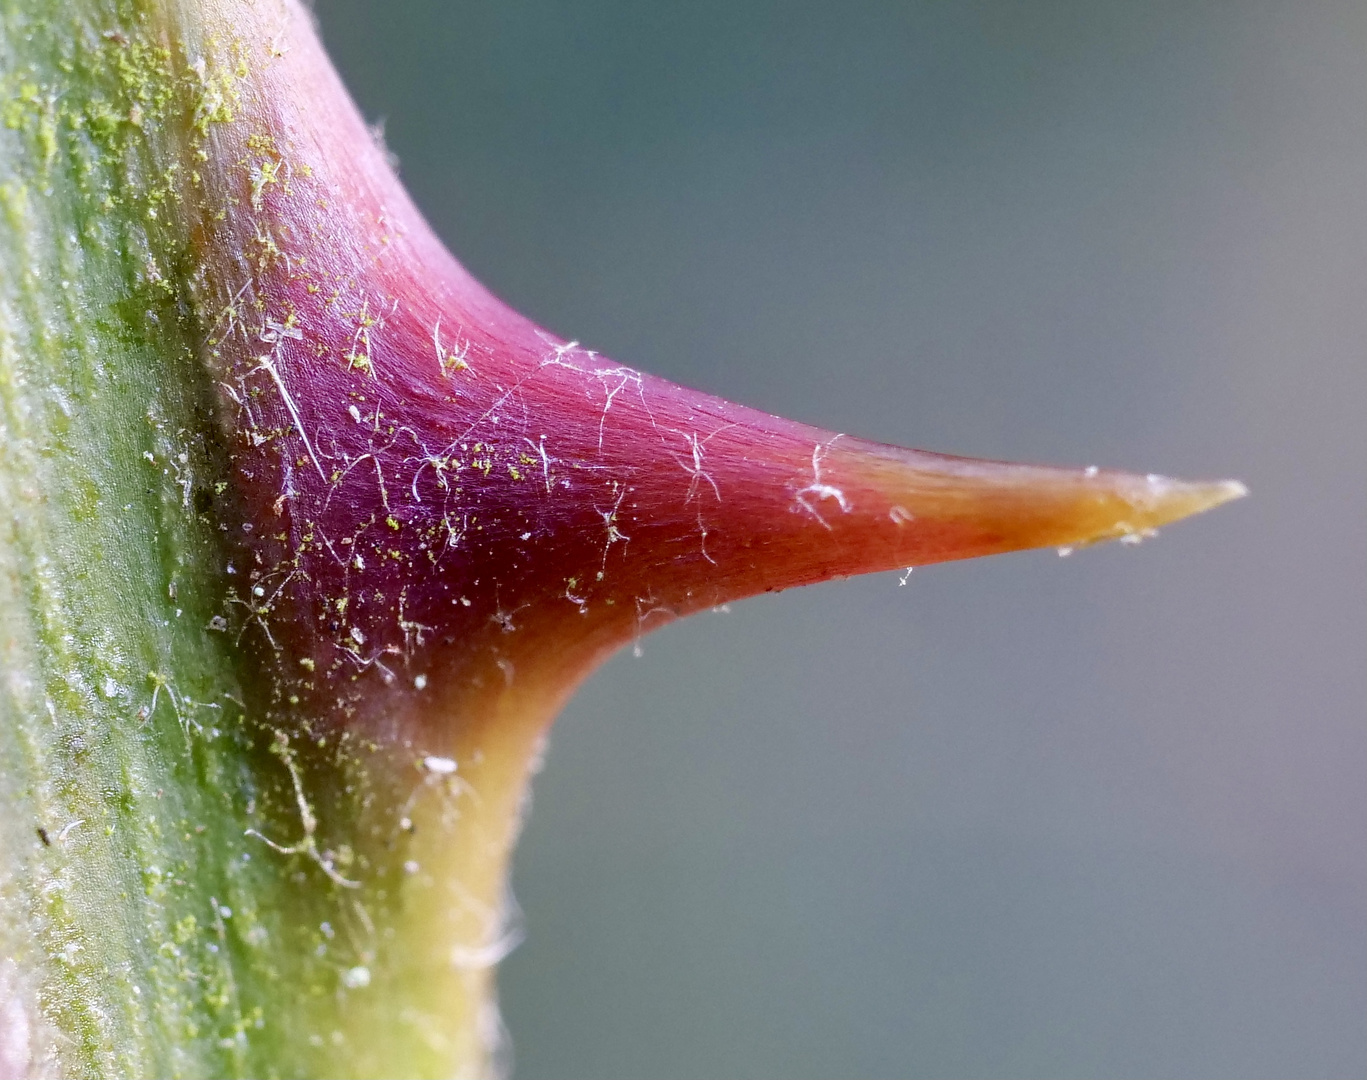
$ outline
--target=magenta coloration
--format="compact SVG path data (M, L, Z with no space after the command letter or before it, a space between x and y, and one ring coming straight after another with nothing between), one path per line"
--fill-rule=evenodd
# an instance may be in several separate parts
M316 44L294 19L292 47L271 52L250 104L259 126L239 140L242 166L224 212L206 223L206 252L236 252L211 285L221 311L210 340L231 425L243 552L231 592L245 625L275 662L274 705L316 719L383 715L391 731L427 697L483 695L533 673L557 699L611 649L674 618L730 599L832 577L1028 547L1141 535L1156 525L1238 494L1236 487L1187 485L1161 478L1000 465L879 446L767 415L653 378L542 331L491 296L441 247L399 186Z

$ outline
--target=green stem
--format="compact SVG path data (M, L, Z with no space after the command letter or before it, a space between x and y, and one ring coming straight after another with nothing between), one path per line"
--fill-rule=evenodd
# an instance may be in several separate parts
M476 1020L484 973L473 972L464 1010L441 983L421 978L422 927L400 919L397 879L406 860L393 823L426 787L376 746L275 730L252 714L242 689L258 675L222 617L232 558L225 531L233 518L214 382L200 355L211 318L198 303L206 267L191 241L216 125L231 122L236 81L229 43L202 40L193 7L106 0L15 0L0 12L0 512L0 953L0 1066L81 1076L295 1076L479 1072L486 1063Z

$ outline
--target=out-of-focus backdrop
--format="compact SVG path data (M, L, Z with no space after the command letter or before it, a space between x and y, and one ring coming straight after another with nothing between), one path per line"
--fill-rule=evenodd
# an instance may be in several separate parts
M414 196L456 254L497 293L547 327L629 364L765 409L867 437L965 454L1246 480L1253 497L1134 548L1035 553L864 579L752 601L663 630L595 675L558 722L514 873L529 936L501 976L518 1077L1357 1077L1367 1072L1367 92L1367 6L1360 2L788 0L403 2L316 0L325 40L365 114L378 121Z

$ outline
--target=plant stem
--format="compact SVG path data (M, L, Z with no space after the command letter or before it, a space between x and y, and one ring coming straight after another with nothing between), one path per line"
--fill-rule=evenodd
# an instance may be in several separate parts
M978 462L871 444L752 411L654 379L538 329L481 289L429 233L348 100L298 4L216 0L6 0L0 21L0 869L0 1073L87 1076L472 1076L497 1071L500 1040L491 971L512 940L503 892L530 766L556 710L596 663L644 631L727 600L843 575L1018 549L1130 538L1243 493L1241 486Z
M0 15L4 124L0 137L0 510L0 642L6 679L0 686L0 1062L0 1071L135 1076L431 1075L483 1071L490 1033L480 1030L488 963L475 954L462 973L434 961L453 915L435 879L453 821L454 778L416 770L385 747L350 734L285 730L256 705L260 665L224 616L229 587L246 576L227 531L238 522L214 378L202 350L219 312L206 309L211 264L194 232L211 208L223 149L239 119L254 53L251 38L210 35L196 6L83 0L9 2ZM476 944L498 931L501 858L470 878L458 936Z

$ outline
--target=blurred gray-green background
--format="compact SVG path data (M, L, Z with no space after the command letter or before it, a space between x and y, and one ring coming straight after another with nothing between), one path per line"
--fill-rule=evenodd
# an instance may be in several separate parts
M1254 496L1137 548L1030 554L864 579L767 598L669 628L598 673L559 720L515 869L529 940L503 967L503 999L520 1077L1351 1077L1367 1073L1367 4L1342 3L856 0L822 5L788 0L399 2L317 0L325 40L367 117L379 120L413 194L452 249L495 291L548 328L638 367L774 412L877 439L967 454L1245 479Z

